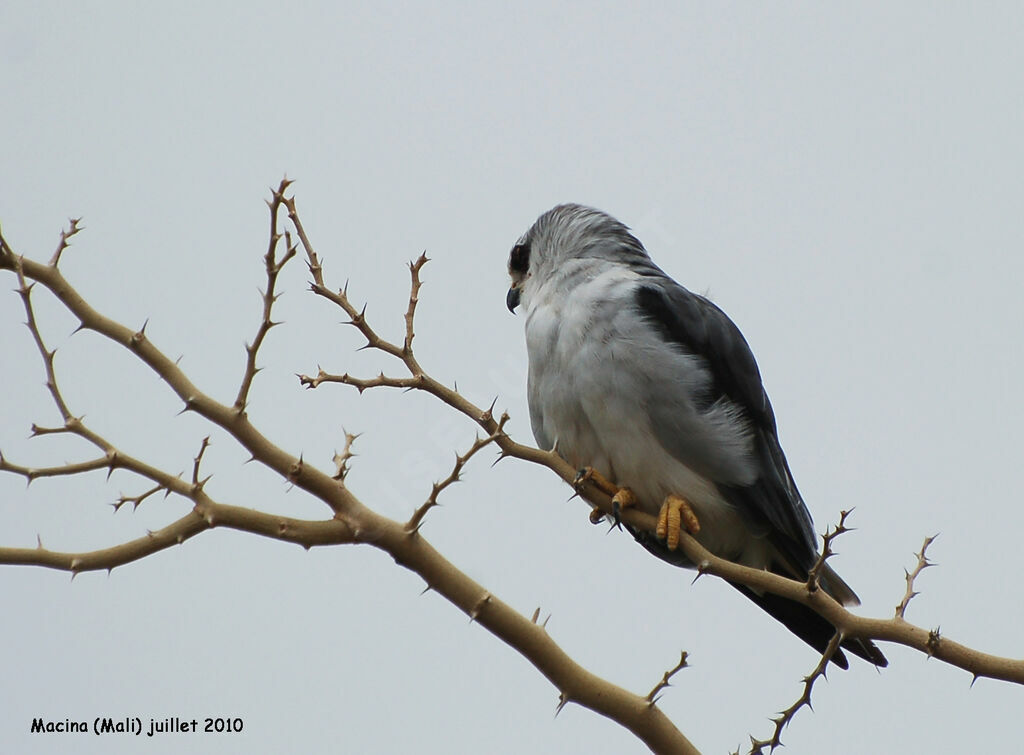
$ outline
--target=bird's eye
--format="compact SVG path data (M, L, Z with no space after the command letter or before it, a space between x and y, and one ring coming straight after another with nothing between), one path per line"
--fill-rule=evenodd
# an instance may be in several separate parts
M511 252L509 260L509 268L510 272L525 275L529 267L530 247L528 243L519 243L514 246Z

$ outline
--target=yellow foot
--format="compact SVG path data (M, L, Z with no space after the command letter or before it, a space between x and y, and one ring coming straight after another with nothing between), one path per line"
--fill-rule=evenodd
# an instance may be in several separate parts
M616 524L620 523L619 518L623 509L636 505L637 499L634 493L628 488L618 486L611 482L591 467L585 467L577 473L573 485L578 488L586 482L590 482L607 495L611 496L614 516ZM590 513L590 522L597 524L604 518L602 512L598 509L593 509Z
M659 513L656 534L659 539L664 539L669 550L677 550L680 532L683 528L691 535L697 534L701 528L696 515L688 502L680 496L670 494L665 499Z

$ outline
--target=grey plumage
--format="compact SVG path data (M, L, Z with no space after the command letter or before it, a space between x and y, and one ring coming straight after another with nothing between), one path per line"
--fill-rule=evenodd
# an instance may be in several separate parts
M589 465L616 484L632 489L642 509L656 515L666 495L679 494L689 502L702 524L698 538L710 551L731 560L804 580L817 557L814 528L778 440L775 417L750 348L734 323L713 303L676 283L651 261L645 249L624 224L599 211L570 203L545 212L514 246L508 262L512 283L507 302L510 309L523 306L529 363L528 394L532 429L540 447L555 450L578 469ZM823 651L833 633L832 626L805 607L735 586L810 644ZM823 588L843 604L857 604L856 594L828 567L822 578ZM638 541L661 558L684 567L691 564L646 533L633 532ZM850 640L842 646L880 666L886 659L872 643ZM845 667L846 660L840 650L832 660Z

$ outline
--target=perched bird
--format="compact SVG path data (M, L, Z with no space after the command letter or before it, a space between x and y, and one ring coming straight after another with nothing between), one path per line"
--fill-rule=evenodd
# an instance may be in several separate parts
M815 531L778 440L775 417L750 348L737 327L715 304L677 284L652 262L642 244L623 223L596 209L565 203L543 214L512 248L507 266L512 282L506 299L509 310L523 309L529 362L528 397L533 434L542 449L552 449L609 493L616 506L634 506L659 517L657 536L631 528L633 536L659 558L680 566L694 566L677 549L680 529L685 529L714 554L743 564L804 581L818 558ZM737 589L821 653L825 651L835 628L808 607L734 583ZM843 648L879 666L888 665L883 653L869 640L846 639L830 660L847 669ZM819 577L822 588L843 605L860 603L850 587L826 564Z

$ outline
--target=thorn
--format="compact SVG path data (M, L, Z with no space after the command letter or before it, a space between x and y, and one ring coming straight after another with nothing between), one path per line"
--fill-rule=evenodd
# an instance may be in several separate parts
M565 692L561 692L559 696L559 701L555 711L555 717L557 717L561 711L569 701L569 697Z
M491 596L489 592L485 592L483 596L476 603L469 613L471 623L476 621L482 610L491 600Z

